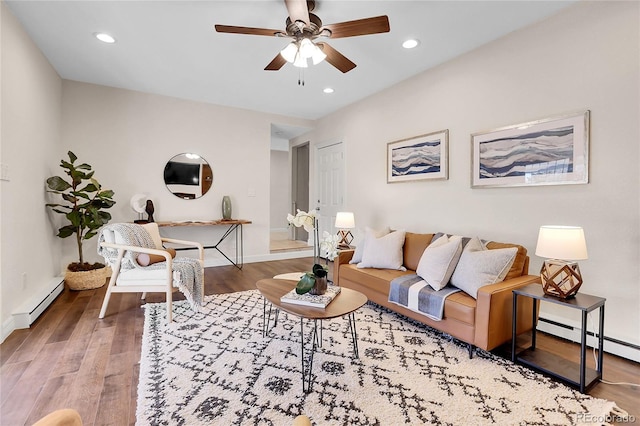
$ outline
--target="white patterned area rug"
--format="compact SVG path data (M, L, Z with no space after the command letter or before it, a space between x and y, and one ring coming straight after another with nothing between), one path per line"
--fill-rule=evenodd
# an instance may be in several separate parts
M567 425L593 422L602 423L616 407L613 402L590 397L489 353L477 350L473 359L469 359L466 347L459 345L432 329L406 319L374 304L367 304L356 312L359 352L359 359L354 359L348 320L340 318L323 322L323 346L316 351L313 368L313 391L307 395L302 391L299 318L281 312L277 325L266 338L262 336L263 300L257 290L244 292L207 296L201 313L194 314L185 302L174 303L174 323L166 324L165 303L146 305L137 408L137 425L289 425L296 416L306 413L316 425L397 425L401 424L474 425ZM311 338L311 324L305 326L305 342Z

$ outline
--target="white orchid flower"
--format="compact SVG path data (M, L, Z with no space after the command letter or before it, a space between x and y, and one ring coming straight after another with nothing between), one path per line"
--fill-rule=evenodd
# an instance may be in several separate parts
M311 233L315 228L315 209L309 212L305 212L298 209L295 216L288 214L287 219L290 224L297 227L303 227L307 232Z
M320 244L320 249L325 258L331 261L335 259L338 255L338 245L339 239L338 235L333 235L326 231L323 231L323 238Z

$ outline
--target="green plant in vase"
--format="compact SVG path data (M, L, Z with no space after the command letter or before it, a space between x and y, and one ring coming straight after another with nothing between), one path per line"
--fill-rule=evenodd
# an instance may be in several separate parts
M57 237L66 238L75 235L79 261L68 265L65 279L72 289L89 289L94 284L69 284L75 280L84 280L88 278L70 278L68 272L87 272L105 268L105 264L84 262L83 251L83 242L95 236L100 228L111 220L111 214L102 210L110 208L117 202L112 198L115 193L111 190L103 189L99 182L93 177L94 172L89 164L84 163L76 164L77 157L73 152L68 151L69 161L61 160L60 166L69 178L65 179L59 176L54 176L47 179L48 192L60 195L63 201L59 203L49 203L45 204L55 212L64 215L68 222L58 229ZM104 285L105 273L102 278L97 278L97 286Z
M296 286L296 294L304 294L309 293L313 295L320 295L325 293L327 286L327 282L328 268L319 264L314 264L311 272L306 272L299 281Z

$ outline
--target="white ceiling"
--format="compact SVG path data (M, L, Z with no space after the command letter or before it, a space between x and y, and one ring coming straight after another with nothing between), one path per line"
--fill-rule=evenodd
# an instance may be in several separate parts
M388 14L391 29L389 33L332 40L327 42L358 65L345 75L325 62L304 70L305 86L298 86L299 69L287 64L279 71L263 71L265 67L287 43L287 39L271 37L216 33L214 24L284 29L287 11L283 0L229 1L9 1L5 2L62 78L210 103L311 119L316 119L511 32L552 15L576 1L411 1L319 0L314 12L327 24ZM108 32L118 40L114 45L103 44L92 37L94 32ZM418 38L422 44L411 50L402 49L401 44L408 37ZM326 87L334 87L335 93L328 95L321 90Z

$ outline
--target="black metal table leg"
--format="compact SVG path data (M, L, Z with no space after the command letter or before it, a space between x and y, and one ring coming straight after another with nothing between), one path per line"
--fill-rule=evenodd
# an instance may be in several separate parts
M517 299L518 295L514 293L512 303L512 331L511 354L511 361L514 362L516 361L516 350L517 328Z
M586 343L587 335L587 318L588 312L582 310L582 325L581 342L580 359L579 382L579 388L581 393L585 393L586 364L586 353L587 341Z
M317 333L317 320L313 320L314 322L312 336L312 344L311 353L309 354L308 369L305 368L304 327L304 320L301 316L300 321L301 343L301 368L303 391L305 393L310 393L312 389L313 379L313 375L312 371L313 367L314 356L316 349L316 343L318 338Z
M355 358L359 358L359 354L357 338L357 334L355 316L354 312L353 312L349 314L348 315L349 327L352 339L354 351L354 356Z

